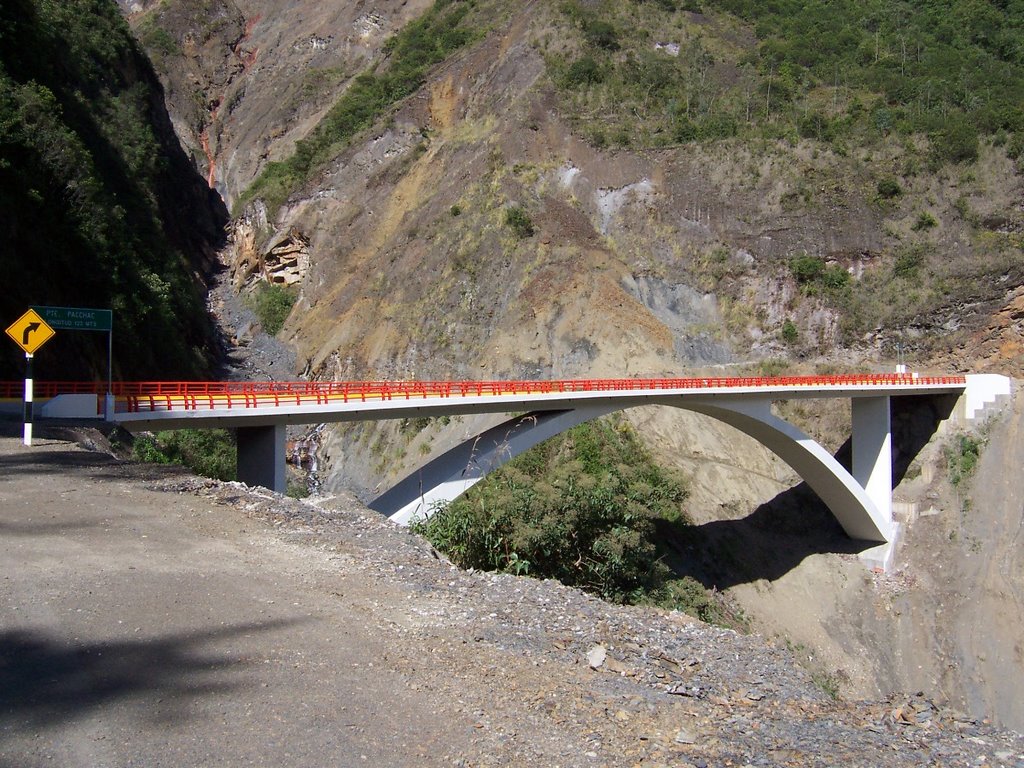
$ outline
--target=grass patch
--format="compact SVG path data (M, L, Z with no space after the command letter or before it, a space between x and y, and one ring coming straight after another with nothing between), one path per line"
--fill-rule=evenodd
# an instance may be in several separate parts
M260 283L254 292L246 298L246 303L256 314L264 331L269 335L276 335L282 328L293 307L297 297L294 289L276 284Z

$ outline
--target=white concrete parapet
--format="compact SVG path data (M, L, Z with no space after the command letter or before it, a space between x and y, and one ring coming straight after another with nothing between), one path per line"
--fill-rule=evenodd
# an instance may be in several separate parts
M44 418L95 419L100 419L104 417L97 412L98 404L96 394L62 394L51 398L42 403L39 415Z
M1011 379L1006 376L995 374L971 374L966 376L967 384L964 396L964 416L967 421L973 420L988 405L995 402L999 396L1011 396Z

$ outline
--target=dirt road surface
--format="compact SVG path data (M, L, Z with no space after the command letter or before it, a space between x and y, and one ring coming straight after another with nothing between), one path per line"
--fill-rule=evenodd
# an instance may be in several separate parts
M420 540L344 498L299 502L239 485L206 481L176 470L124 462L53 435L26 449L10 431L0 438L0 766L381 766L888 765L1024 765L1024 741L913 697L859 706L833 701L782 651L754 638L700 625L679 614L612 606L552 582L458 571Z

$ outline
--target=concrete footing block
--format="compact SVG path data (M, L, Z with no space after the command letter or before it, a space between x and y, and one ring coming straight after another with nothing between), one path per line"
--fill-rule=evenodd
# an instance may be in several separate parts
M892 535L890 541L869 548L859 553L859 558L864 565L873 571L890 572L895 562L895 552L902 534L902 525L893 522Z

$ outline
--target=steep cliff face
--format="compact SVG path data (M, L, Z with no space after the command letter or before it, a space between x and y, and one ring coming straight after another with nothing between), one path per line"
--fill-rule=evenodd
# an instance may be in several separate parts
M891 141L848 152L812 140L695 142L644 151L598 148L564 108L567 96L553 83L547 50L553 33L569 34L557 8L535 1L504 15L484 4L473 18L484 40L433 70L426 85L349 143L278 210L265 211L258 198L244 214L256 250L270 251L271 241L293 229L309 240L310 267L294 324L288 329L311 375L339 376L338 361L350 361L348 374L429 375L423 364L447 375L554 374L655 372L771 356L891 354L897 341L921 360L941 357L962 344L1012 301L1023 270L1012 245L1020 224L1020 179L1001 147L982 146L980 159L969 171L911 172L896 199L879 198L878 182L917 163L912 146ZM430 4L291 3L283 14L277 2L130 3L138 33L160 59L179 130L202 169L232 206L262 168L290 155L357 75L390 60L384 43ZM793 258L811 256L870 286L850 296L833 294L792 268ZM682 13L676 35L715 34L708 17ZM525 238L505 222L511 208L523 212L535 232ZM947 292L925 305L932 276ZM670 58L672 46L657 41L650 54Z
M31 304L111 308L114 312L114 371L125 378L202 376L210 372L220 349L203 303L205 285L223 241L227 212L197 174L178 144L154 71L112 2L88 4L17 0L0 7L0 231L4 284L0 312L10 323ZM38 377L64 380L107 376L107 340L99 334L59 333L37 360ZM5 344L0 352L0 378L16 378L21 372L20 350Z
M429 0L324 3L302 2L283 4L274 0L119 0L138 36L161 70L181 141L230 208L266 163L290 155L297 140L306 135L355 76L380 57L384 40L430 5Z
M509 8L483 1L471 5L477 39L431 70L421 88L383 111L372 127L355 133L277 208L258 197L243 206L238 203L267 163L287 158L361 72L393 63L387 40L430 3L343 3L173 0L129 5L132 22L151 50L165 31L163 73L183 140L236 211L230 260L240 282L272 273L276 250L302 243L296 306L281 335L297 350L297 374L319 379L628 376L805 366L879 365L900 345L916 364L1020 373L1021 176L1001 145L985 142L976 163L929 172L914 169L922 140L880 139L870 147L842 148L799 137L688 143L638 150L596 142L552 77L548 50L567 29L557 4L535 0ZM742 578L709 581L737 593L772 632L803 622L797 640L823 648L826 669L845 671L853 693L922 682L888 644L902 629L886 620L859 631L835 617L884 610L886 587L862 572L821 508L787 494L796 478L761 447L701 418L662 409L631 414L662 459L683 466L692 476L691 511L714 544L724 536L765 535L784 555ZM351 485L367 496L488 421L468 418L438 424L332 428L323 435L327 488ZM715 32L715 16L680 12L674 23L680 40ZM809 423L824 417L823 440L837 449L848 414L793 414ZM752 38L751 30L723 24L733 48ZM674 56L669 38L651 42L650 56ZM881 181L899 176L899 196L882 195ZM962 674L954 684L966 691L972 683Z

